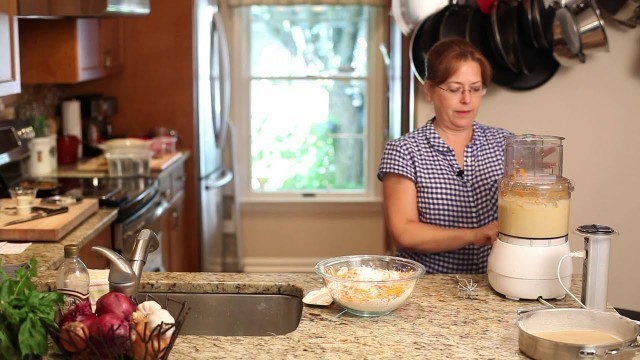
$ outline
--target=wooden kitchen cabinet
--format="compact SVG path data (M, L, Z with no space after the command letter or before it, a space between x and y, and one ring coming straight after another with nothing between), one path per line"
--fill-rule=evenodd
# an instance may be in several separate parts
M185 222L184 217L185 187L185 173L184 158L161 173L158 178L161 195L168 203L168 209L163 213L162 236L163 262L167 271L185 271L189 268L185 262L184 239L183 235Z
M110 267L110 261L102 255L91 250L92 246L102 246L108 248L113 248L112 243L112 227L108 226L80 248L79 253L79 257L89 269L106 269Z
M123 24L121 18L71 18L54 20L46 19L20 19L20 57L22 82L28 84L54 83L59 84L69 84L92 80L119 73L122 69L124 62L123 39Z
M21 89L18 38L18 22L16 17L17 11L17 0L0 0L0 96L15 94L20 93Z

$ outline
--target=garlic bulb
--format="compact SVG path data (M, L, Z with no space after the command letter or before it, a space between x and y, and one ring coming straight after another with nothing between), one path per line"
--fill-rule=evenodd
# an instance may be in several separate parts
M152 313L162 308L161 305L156 302L152 300L149 300L142 303L141 303L137 306L137 310L141 312L143 315L147 316Z
M165 309L160 309L153 312L147 316L147 320L148 328L153 332L158 325L163 324L160 330L163 337L169 337L173 334L174 328L175 320L171 314Z

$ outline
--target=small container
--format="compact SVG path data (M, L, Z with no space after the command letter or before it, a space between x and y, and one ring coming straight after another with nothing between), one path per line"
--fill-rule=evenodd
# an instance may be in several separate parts
M30 155L28 167L30 176L40 176L50 174L53 169L52 163L54 160L53 155L55 151L54 145L51 138L47 136L48 137L37 137L32 139L29 145L30 151Z
M31 213L31 207L36 196L38 189L33 187L17 186L9 189L10 194L12 198L16 203L17 215L25 215Z
M148 176L150 175L150 163L152 156L152 151L145 149L113 149L105 154L108 166L108 172L110 177L125 177Z
M78 137L71 135L63 135L57 139L58 155L58 164L62 165L69 164L75 164L78 159L78 148L80 141Z
M153 152L153 157L156 158L161 157L166 154L171 154L176 152L176 148L177 138L170 136L159 136L153 138L151 142L151 149Z

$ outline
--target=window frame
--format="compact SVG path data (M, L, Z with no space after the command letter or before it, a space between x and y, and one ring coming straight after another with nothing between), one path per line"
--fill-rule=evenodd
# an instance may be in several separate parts
M368 21L370 29L368 44L368 74L366 82L367 90L367 115L366 188L362 194L343 193L339 191L328 193L321 192L297 193L262 193L254 192L251 186L250 170L251 164L250 121L250 88L251 84L248 34L250 34L248 17L245 13L249 9L241 7L230 8L227 27L230 40L231 77L233 86L231 90L231 113L233 153L233 168L238 181L238 198L242 204L281 203L329 203L333 204L356 203L380 203L382 199L382 189L376 175L380 159L386 140L386 127L388 79L386 66L381 48L388 48L389 24L385 19L385 7L376 7Z

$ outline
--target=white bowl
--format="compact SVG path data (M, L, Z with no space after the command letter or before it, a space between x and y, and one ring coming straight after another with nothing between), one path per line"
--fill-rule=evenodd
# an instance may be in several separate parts
M378 316L388 314L403 305L411 295L418 279L424 275L425 269L423 265L411 260L397 257L373 255L354 255L327 259L320 262L316 265L316 272L323 277L325 286L336 303L351 313L361 316Z
M97 145L101 149L107 152L114 149L149 149L151 145L151 140L146 140L134 138L118 138L109 140Z

